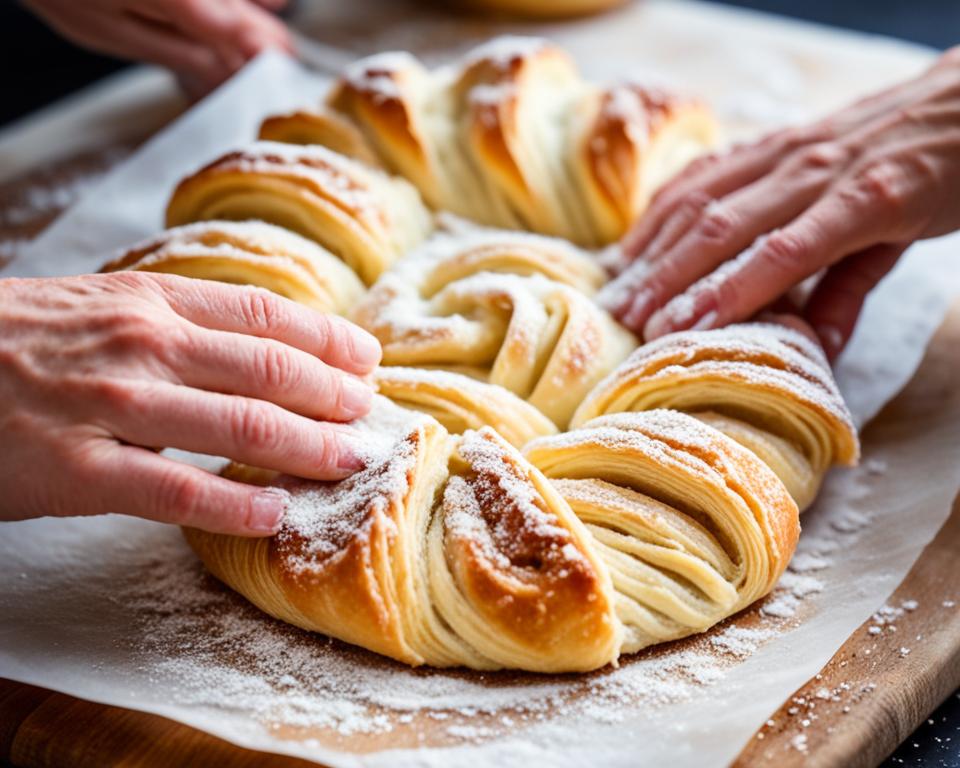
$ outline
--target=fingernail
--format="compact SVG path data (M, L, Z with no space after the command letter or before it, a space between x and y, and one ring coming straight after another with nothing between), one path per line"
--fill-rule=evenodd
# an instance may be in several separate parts
M832 360L841 349L843 344L843 335L839 328L832 325L826 324L824 325L819 325L814 329L823 346L828 358Z
M643 328L643 338L648 341L667 334L672 330L665 308L657 311L651 316Z
M342 436L338 443L338 453L337 468L348 473L352 473L365 468L366 464L361 452L361 447L357 438L350 435Z
M637 292L629 309L623 317L623 324L629 327L637 329L641 328L643 323L653 307L654 301L653 291L649 289L645 288Z
M378 365L382 357L382 351L381 344L375 336L365 331L354 331L351 359L356 367L367 371L372 369Z
M251 511L248 526L251 531L272 534L279 530L288 507L290 498L287 492L278 488L267 488L254 496L251 505Z
M342 384L342 390L341 405L350 417L355 418L365 415L370 409L372 404L373 390L369 385L358 379L350 376L344 376Z
M690 327L690 330L697 331L708 330L713 329L718 318L718 312L711 310L702 315L699 320Z

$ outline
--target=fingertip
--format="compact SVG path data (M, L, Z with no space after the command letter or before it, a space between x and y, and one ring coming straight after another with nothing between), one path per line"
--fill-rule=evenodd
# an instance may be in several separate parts
M828 359L832 362L842 352L847 340L847 336L841 329L834 325L828 324L818 324L814 329Z
M370 373L380 364L383 354L381 343L375 336L359 326L351 325L350 360L353 366L354 372L363 375Z
M642 327L642 336L645 341L651 341L667 334L673 330L665 307L653 313Z
M644 289L635 294L627 310L623 313L622 322L625 325L636 333L641 333L644 329L645 324L648 322L653 312L655 299L652 292L648 289Z
M243 531L238 532L242 535L257 536L270 536L276 534L279 530L290 504L290 494L281 488L270 487L254 492L251 496L248 511Z
M358 378L348 375L342 377L341 390L341 408L347 421L363 417L370 411L373 402L374 392L370 384Z

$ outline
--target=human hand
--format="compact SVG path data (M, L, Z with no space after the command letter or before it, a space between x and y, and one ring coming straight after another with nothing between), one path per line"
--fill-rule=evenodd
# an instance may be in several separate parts
M60 279L0 280L0 520L116 512L239 535L268 535L278 528L288 499L282 492L233 482L158 454L149 448L170 447L228 457L241 462L315 479L339 479L363 466L351 427L317 420L347 421L367 413L374 393L360 378L377 366L381 352L376 338L342 319L321 314L262 290L157 274L126 272Z
M210 91L239 69L250 59L267 48L292 49L291 37L285 25L270 12L282 9L288 0L82 0L25 0L27 6L65 37L78 44L99 52L126 59L141 60L161 65L175 72L190 95L196 98Z
M696 161L658 193L651 207L621 243L625 257L634 261L604 289L600 299L626 326L650 339L676 330L712 328L747 319L809 277L825 271L801 309L832 359L840 352L851 335L865 297L914 240L941 235L960 228L960 48L955 47L920 77L860 102L811 126L780 131L757 143L735 147L730 153Z

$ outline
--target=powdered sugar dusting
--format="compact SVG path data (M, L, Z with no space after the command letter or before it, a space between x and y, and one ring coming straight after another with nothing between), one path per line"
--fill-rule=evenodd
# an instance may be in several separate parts
M532 567L539 572L543 567L592 569L585 557L577 547L571 534L549 509L532 481L525 463L517 451L502 440L489 427L479 431L467 431L460 441L456 450L469 468L469 474L451 477L444 491L445 522L448 533L457 538L468 540L483 547L487 557L502 566Z
M322 566L327 558L334 556L356 538L368 535L369 526L378 514L399 503L409 486L409 477L416 464L419 432L428 417L393 405L386 398L376 397L373 409L364 419L354 422L355 436L354 443L365 463L365 468L343 481L332 483L309 482L292 478L279 480L278 484L290 492L291 498L283 526L277 536L278 549L285 557L285 563L295 573Z

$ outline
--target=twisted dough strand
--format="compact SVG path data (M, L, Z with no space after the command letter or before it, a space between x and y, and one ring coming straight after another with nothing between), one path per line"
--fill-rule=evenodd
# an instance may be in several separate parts
M780 476L802 510L814 500L825 472L835 463L850 465L858 461L859 447L856 430L821 348L799 331L775 323L751 323L705 332L685 332L669 335L640 347L586 397L571 420L576 427L601 414L664 408L687 412L713 426L758 454Z
M339 483L314 483L234 466L229 476L287 488L294 502L276 538L252 539L185 530L187 540L216 576L272 615L293 624L357 644L407 663L487 669L507 667L549 672L588 670L614 661L620 646L620 625L612 610L613 596L608 573L591 548L589 534L551 484L490 427L452 438L436 420L396 407L379 397L372 414L357 426L369 451L366 469Z

